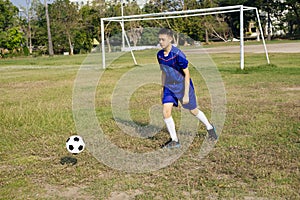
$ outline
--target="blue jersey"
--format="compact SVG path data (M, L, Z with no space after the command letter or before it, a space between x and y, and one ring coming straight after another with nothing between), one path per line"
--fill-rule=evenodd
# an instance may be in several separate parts
M166 77L164 85L164 92L162 100L162 103L173 103L174 106L178 106L178 99L182 104L182 99L184 95L185 85L185 73L182 71L188 67L188 61L182 51L176 47L172 46L171 50L167 56L164 55L164 50L160 50L157 54L157 59L160 65L160 69L166 74ZM189 99L189 103L182 106L185 108L191 110L197 108L197 103L193 85L192 81L190 78Z
M164 86L168 88L173 92L178 94L181 93L182 95L178 95L182 97L184 90L185 78L185 76L183 70L187 68L188 66L188 60L187 60L185 55L184 54L181 50L174 46L172 46L171 50L167 56L164 55L164 49L160 50L157 54L157 58L160 65L160 69L166 74L165 84ZM190 84L192 85L192 83L190 80Z

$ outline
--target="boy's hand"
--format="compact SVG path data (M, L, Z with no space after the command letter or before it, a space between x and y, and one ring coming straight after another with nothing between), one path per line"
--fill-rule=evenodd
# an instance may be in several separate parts
M164 88L161 88L160 95L161 93L161 99L163 99L164 92Z
M184 95L182 102L184 104L188 104L189 102L189 96L188 95Z

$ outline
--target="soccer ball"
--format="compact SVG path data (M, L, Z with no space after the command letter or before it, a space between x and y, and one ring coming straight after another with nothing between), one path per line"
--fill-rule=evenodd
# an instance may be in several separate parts
M72 135L74 136L70 136L67 140L66 143L66 147L69 152L73 154L76 154L80 153L84 150L85 146L85 144L81 136L76 135Z

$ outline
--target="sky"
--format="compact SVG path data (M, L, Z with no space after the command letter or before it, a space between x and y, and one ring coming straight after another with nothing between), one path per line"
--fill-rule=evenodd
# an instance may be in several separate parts
M10 2L12 2L15 6L20 7L21 6L25 7L26 5L26 0L10 0Z
M12 2L15 6L20 7L20 6L25 7L26 7L26 0L10 0L10 2ZM46 0L49 2L53 2L53 0ZM44 0L39 0L43 3L44 3Z
M26 7L26 0L10 0L15 6L20 7ZM146 0L137 0L138 5L142 5L146 3L148 1ZM47 0L49 3L55 1L53 0ZM39 0L43 3L44 3L44 0Z

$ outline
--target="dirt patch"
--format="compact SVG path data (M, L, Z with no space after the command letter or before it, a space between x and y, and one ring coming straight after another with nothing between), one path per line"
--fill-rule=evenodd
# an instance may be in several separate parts
M283 88L284 91L300 91L300 87L289 87L287 88Z
M91 200L96 199L95 197L88 194L84 191L84 188L86 187L82 187L72 186L64 188L61 186L46 185L45 187L46 193L44 197L47 198L58 198L75 199L83 199L83 200L87 199Z
M139 190L132 190L134 191L124 192L112 192L111 195L108 200L130 200L135 199L135 196L142 194L143 194L143 192Z
M80 187L76 186L72 186L64 188L61 186L57 186L49 185L49 184L45 186L45 190L46 192L44 196L42 197L52 199L61 198L70 199L74 200L74 199L78 200L82 199L83 200L90 200L97 199L96 197L91 195L84 191L85 187L86 186ZM143 194L143 192L139 190L131 190L133 191L128 191L124 192L118 191L112 192L108 200L130 200L134 199L138 195Z

